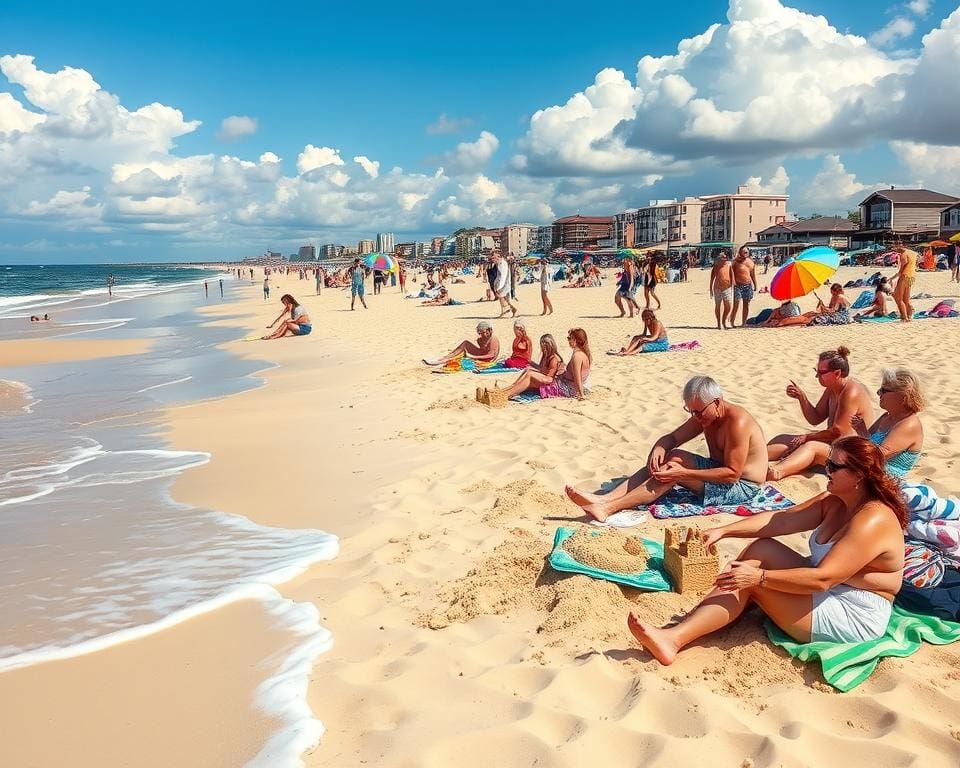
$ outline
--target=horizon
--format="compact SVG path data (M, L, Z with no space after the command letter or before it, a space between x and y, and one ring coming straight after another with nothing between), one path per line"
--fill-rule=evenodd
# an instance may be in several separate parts
M4 222L0 264L145 264L231 262L273 250L288 255L304 244L353 244L392 231L398 241L426 241L468 226L497 228L518 220L543 225L567 215L611 215L655 200L732 193L742 184L755 193L789 194L788 213L846 216L868 193L893 186L960 194L960 78L960 5L942 0L895 1L880 8L863 0L693 0L682 9L612 4L601 13L579 14L575 37L569 27L569 2L544 12L494 3L484 11L496 35L458 35L469 13L436 3L411 11L378 2L363 8L275 6L273 30L291 24L324 32L308 44L262 45L272 31L252 9L189 8L189 15L156 14L110 2L95 3L100 14L72 6L6 9L0 31L0 214ZM610 18L624 20L611 34Z

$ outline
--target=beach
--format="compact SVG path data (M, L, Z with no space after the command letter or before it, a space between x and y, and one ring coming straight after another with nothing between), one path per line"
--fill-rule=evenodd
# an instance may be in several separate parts
M496 304L476 301L484 285L471 275L449 289L461 306L421 307L390 287L351 313L348 290L326 289L314 297L312 281L273 275L273 297L289 291L305 304L315 328L309 337L250 342L281 310L276 298L264 303L259 282L232 286L226 301L212 300L198 310L206 326L224 333L216 346L257 372L264 385L171 403L157 419L157 433L170 451L201 453L209 459L177 470L169 493L174 503L236 516L269 529L316 530L338 537L339 552L270 585L278 594L243 596L149 634L88 653L0 672L0 712L7 734L0 747L2 765L296 765L298 750L307 766L574 766L590 760L602 765L686 766L709 760L719 766L956 766L960 760L960 647L924 645L913 657L884 659L866 683L843 695L824 683L818 667L793 661L768 641L758 610L749 611L737 624L686 649L675 664L665 669L639 648L625 627L630 609L660 623L693 606L695 599L670 593L644 593L580 576L562 576L543 566L558 525L584 526L582 513L562 494L565 483L596 489L639 468L654 440L684 419L680 391L691 374L708 374L758 418L767 438L802 427L800 409L783 391L791 378L809 393L820 393L812 373L818 351L849 346L851 374L873 392L885 367L906 366L919 375L928 396L924 453L911 478L955 494L960 382L948 356L960 340L960 322L954 319L809 328L715 330L706 270L693 269L688 282L658 287L671 342L699 341L699 349L618 358L605 355L642 329L639 320L615 318L613 278L599 288L552 289L555 314L541 319L538 285L519 285L520 314L532 339L582 326L593 350L592 392L585 401L558 399L489 409L473 399L476 386L508 385L513 375L437 374L419 362L473 336L478 320L490 320L505 350L513 337L511 319L494 320ZM82 349L65 341L43 341L42 352L13 350L19 367L114 355L137 355L151 346L148 339L102 342L91 337ZM942 272L920 274L914 289L937 297L914 302L922 310L958 290ZM777 487L796 502L823 490L823 476L788 477ZM295 629L312 621L332 636L332 647L313 632L308 650ZM632 531L661 539L665 521L649 520ZM727 523L730 515L684 518L694 528ZM742 543L723 540L723 560L733 559ZM280 696L262 695L269 680L285 682ZM863 277L873 270L843 268L839 280ZM777 306L768 296L757 295L752 310ZM805 534L787 541L806 553ZM22 406L12 388L3 400Z

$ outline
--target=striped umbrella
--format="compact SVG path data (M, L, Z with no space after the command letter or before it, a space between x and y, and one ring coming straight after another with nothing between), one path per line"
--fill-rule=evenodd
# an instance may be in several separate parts
M834 249L824 246L816 246L807 249L786 261L775 274L770 285L771 296L777 300L784 301L804 296L822 285L835 273L839 266L839 256Z

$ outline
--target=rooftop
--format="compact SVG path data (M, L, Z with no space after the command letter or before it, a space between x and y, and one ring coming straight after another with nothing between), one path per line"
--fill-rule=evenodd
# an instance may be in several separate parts
M924 189L900 189L893 188L874 191L859 204L864 206L872 197L879 196L892 202L905 204L912 203L929 203L947 206L960 201L957 197Z
M612 224L616 218L612 216L583 216L579 215L563 217L554 221L554 224L582 223L587 224Z
M758 233L771 232L779 228L785 230L796 233L805 232L851 232L859 229L856 224L843 217L831 217L821 216L810 219L795 221L785 221L766 228Z

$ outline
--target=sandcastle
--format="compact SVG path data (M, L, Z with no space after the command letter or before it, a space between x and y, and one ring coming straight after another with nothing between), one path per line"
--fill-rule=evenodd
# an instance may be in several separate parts
M679 528L666 528L664 534L664 566L676 591L681 594L691 592L706 592L713 588L719 571L719 556L714 549L713 553L707 551L697 533L688 527L684 536Z

